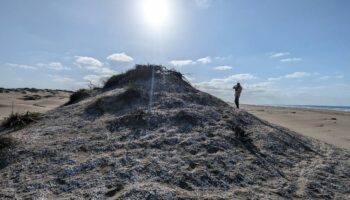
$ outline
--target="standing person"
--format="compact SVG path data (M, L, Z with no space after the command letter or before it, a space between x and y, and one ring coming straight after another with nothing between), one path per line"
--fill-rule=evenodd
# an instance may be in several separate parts
M237 83L233 88L235 91L235 104L238 109L239 109L239 101L240 95L243 89L240 84L241 83Z

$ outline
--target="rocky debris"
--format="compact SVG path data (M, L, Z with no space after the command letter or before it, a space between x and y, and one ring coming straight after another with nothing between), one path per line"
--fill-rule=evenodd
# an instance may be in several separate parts
M13 138L18 142L13 146L2 149L0 176L0 199L61 199L254 199L347 199L350 194L350 152L303 136L259 119L243 110L236 110L219 99L197 90L184 80L180 73L158 66L138 65L135 69L111 78L101 90L88 91L89 96L69 105L48 112L42 120L26 128L9 134ZM154 91L153 102L148 101L152 74L154 75Z

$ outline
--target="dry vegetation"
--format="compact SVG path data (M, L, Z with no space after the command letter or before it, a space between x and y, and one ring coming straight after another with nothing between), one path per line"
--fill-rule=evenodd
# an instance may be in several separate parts
M102 89L78 96L70 103L46 114L44 119L35 125L10 134L15 138L23 138L21 145L17 145L8 153L17 160L3 159L5 164L0 171L0 199L24 198L35 199L46 198L57 199L61 198L102 199L108 198L117 199L306 199L346 199L350 194L349 184L350 180L350 152L312 139L303 137L291 131L268 123L242 110L236 110L217 98L199 91L186 82L180 73L160 66L138 65L135 69L111 78ZM154 95L150 110L149 92L151 87L152 70L154 70Z
M32 112L21 113L23 114L18 113L10 114L10 116L4 119L2 123L1 124L2 127L8 129L18 129L22 128L27 125L34 122L38 122L38 121L41 117L42 114L33 112Z

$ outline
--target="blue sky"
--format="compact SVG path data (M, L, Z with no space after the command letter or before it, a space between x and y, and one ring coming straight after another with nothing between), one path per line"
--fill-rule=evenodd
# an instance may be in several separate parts
M35 0L26 1L14 0L1 0L0 5L0 87L28 87L74 89L85 87L90 82L95 84L113 74L123 72L139 63L147 63L162 64L170 68L174 67L185 74L194 86L229 101L233 100L232 85L238 81L243 85L242 102L254 104L305 104L328 105L350 105L350 28L349 24L350 14L350 0L292 0L288 1L272 0L162 0L162 6L154 5L150 8L146 4L160 0L63 0L57 1ZM167 17L163 21L155 23L156 19ZM164 15L153 16L156 12Z

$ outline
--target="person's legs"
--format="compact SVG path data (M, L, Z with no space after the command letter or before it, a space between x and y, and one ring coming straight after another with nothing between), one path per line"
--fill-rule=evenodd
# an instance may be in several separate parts
M238 109L239 109L239 97L237 95L235 98L235 104Z

